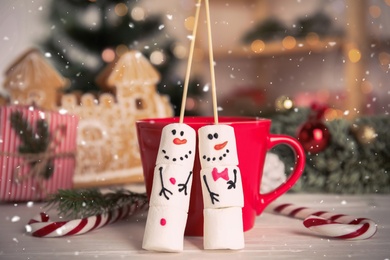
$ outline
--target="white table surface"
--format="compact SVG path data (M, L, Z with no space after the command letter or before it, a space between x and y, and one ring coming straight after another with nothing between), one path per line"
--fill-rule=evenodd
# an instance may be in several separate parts
M265 212L258 217L254 228L245 233L246 248L240 251L218 250L202 250L202 237L185 237L184 252L178 253L158 253L142 250L141 246L145 222L145 213L134 216L82 235L56 238L41 238L33 237L24 230L29 219L41 211L42 203L36 203L31 207L27 207L27 203L9 204L0 204L0 259L4 260L13 259L136 259L219 259L308 259L390 259L390 195L365 195L357 196L347 195L293 194L286 194L277 200L278 203L293 203L298 206L302 206L360 217L366 217L375 221L378 225L378 232L371 238L366 240L352 241L328 239L320 237L304 227L301 220L286 217Z

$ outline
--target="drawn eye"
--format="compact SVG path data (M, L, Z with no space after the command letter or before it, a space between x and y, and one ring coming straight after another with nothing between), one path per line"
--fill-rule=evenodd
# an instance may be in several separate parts
M172 131L173 136L174 135L176 134L176 130L174 128Z
M213 135L212 134L208 134L208 139L212 140L213 139Z
M214 135L215 140L216 139L218 138L218 134L216 132Z
M184 131L181 131L180 134L180 136L183 136L184 135Z

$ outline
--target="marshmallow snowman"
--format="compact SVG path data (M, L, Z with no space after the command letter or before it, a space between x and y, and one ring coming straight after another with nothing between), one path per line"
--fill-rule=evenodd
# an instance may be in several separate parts
M242 216L242 209L244 202L242 184L237 152L234 128L228 125L210 125L202 127L198 130L199 142L199 153L201 168L201 181L204 206L204 249L240 249L244 248L244 238Z
M174 123L168 125L163 128L158 152L149 204L150 206L147 219L146 224L142 247L147 250L174 252L178 252L183 250L184 231L186 225L192 182L192 173L195 155L196 135L195 130L187 125L182 123Z

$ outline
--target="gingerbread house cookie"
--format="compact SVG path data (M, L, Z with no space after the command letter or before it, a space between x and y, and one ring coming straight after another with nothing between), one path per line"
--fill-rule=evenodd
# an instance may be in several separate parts
M140 119L154 117L168 117L173 115L173 110L169 102L168 97L158 94L156 85L160 79L158 72L140 52L130 51L121 56L114 64L109 65L102 73L108 75L106 85L117 89L111 94L103 94L97 100L92 94L86 94L81 97L81 103L77 102L77 97L71 94L63 96L61 108L80 117L78 132L77 157L77 163L74 181L76 187L106 186L143 181L143 177L136 132L135 122Z
M5 80L3 84L4 89L9 93L10 104L31 105L35 105L43 109L50 110L57 110L57 102L60 91L66 84L66 79L61 76L56 70L45 58L38 49L33 48L27 51L23 54L13 63L8 68L5 73Z

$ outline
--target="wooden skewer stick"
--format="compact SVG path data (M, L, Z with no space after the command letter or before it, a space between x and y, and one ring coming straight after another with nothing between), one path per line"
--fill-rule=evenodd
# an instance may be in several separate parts
M216 92L215 73L214 68L213 47L212 41L211 26L211 22L210 15L209 0L205 0L206 14L207 23L208 35L209 55L210 69L211 82L212 90L212 103L213 107L214 123L218 125L218 120L217 101Z
M197 4L196 5L196 9L194 25L192 35L190 48L188 60L186 73L185 78L183 93L181 106L179 123L183 123L184 119L185 110L187 97L189 81L190 77L191 68L193 57L195 45L196 36L198 24L200 8L201 4L201 0L198 0Z

